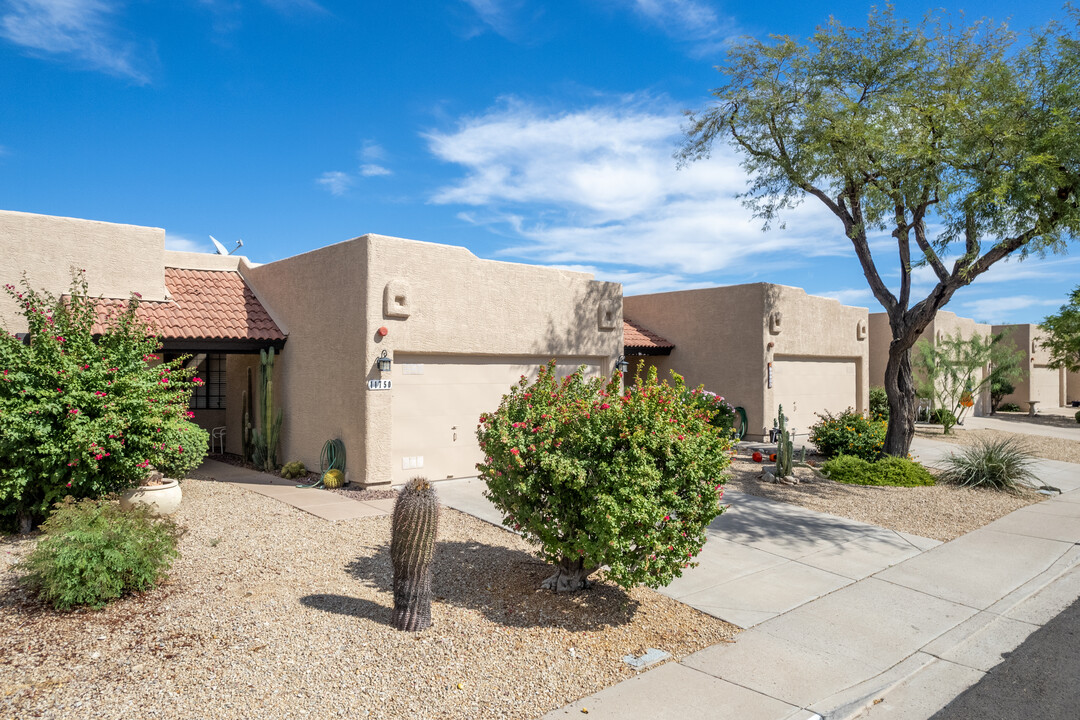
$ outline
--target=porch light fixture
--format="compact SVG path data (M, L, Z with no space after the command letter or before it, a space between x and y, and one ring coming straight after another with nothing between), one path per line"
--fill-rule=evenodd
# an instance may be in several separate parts
M624 373L628 371L629 367L629 363L624 355L620 355L617 360L615 364L615 368L619 371Z
M377 361L377 366L379 371L384 373L391 371L392 361L387 354L387 350L384 349Z

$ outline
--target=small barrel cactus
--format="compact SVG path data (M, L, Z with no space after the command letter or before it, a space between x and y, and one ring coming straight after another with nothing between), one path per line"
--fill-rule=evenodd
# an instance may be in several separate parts
M302 461L293 461L285 464L281 471L281 477L288 479L293 479L303 477L307 475L307 471L306 467Z
M394 602L393 625L398 630L417 631L423 630L431 625L431 604L432 600L431 569L438 523L439 507L437 495L431 483L422 477L414 477L398 494L392 518L391 556L393 565L393 588Z
M322 477L324 488L331 489L341 488L344 484L344 475L341 470L335 468L327 471Z

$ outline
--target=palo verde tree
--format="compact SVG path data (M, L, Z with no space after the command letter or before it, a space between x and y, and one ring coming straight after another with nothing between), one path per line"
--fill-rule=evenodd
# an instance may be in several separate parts
M1051 352L1049 366L1053 368L1064 368L1070 372L1080 371L1080 286L1077 286L1072 292L1068 303L1062 306L1057 314L1046 317L1040 327L1050 335L1042 344Z
M959 29L932 15L915 25L895 17L889 8L872 13L865 28L848 28L832 20L804 45L788 37L740 40L728 52L725 84L712 92L718 103L690 117L686 143L678 155L683 163L707 157L717 138L732 143L751 179L744 199L767 226L808 195L822 203L840 220L874 295L888 313L892 335L885 377L890 413L884 453L905 456L914 431L915 391L909 352L934 315L958 291L1005 257L1062 250L1080 227L1080 50L1076 30L1077 12L1070 13L1070 25L1054 24L1021 40L1005 26L982 21ZM899 292L886 285L870 236L889 233L895 242ZM922 264L932 268L934 285L923 299L912 298L912 272Z

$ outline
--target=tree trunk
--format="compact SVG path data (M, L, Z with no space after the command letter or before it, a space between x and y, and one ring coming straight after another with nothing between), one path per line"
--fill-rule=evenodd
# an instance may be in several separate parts
M885 387L888 399L890 413L888 426L882 452L887 455L906 457L909 452L914 430L916 410L916 392L910 362L910 352L913 342L906 342L901 338L893 340L890 345L888 361L885 374Z
M583 560L579 559L575 560L563 558L557 567L556 573L545 579L541 584L541 588L557 592L570 592L588 589L592 584L587 577L599 568L594 567L590 568L585 567Z

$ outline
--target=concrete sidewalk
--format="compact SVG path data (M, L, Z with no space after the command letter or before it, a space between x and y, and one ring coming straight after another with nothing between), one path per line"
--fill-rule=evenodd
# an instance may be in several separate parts
M745 628L734 644L717 645L642 674L546 715L544 720L587 714L600 718L730 718L736 720L810 720L814 718L927 718L978 679L1034 631L1080 596L1080 466L1039 460L1035 474L1065 494L1015 512L969 534L945 544L738 493L724 494L733 507L713 524L699 566L662 592ZM502 516L481 496L482 484L474 479L439 483L443 503L498 524ZM934 465L956 446L918 439L912 452Z

